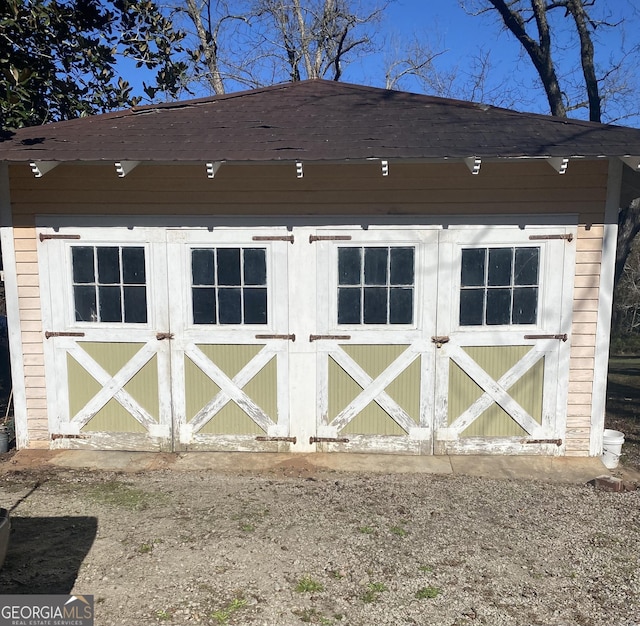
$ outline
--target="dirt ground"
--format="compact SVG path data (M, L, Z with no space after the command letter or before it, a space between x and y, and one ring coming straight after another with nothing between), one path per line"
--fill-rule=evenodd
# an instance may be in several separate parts
M13 531L11 545L0 579L1 593L73 593L95 595L97 626L223 624L288 626L307 623L346 625L532 625L631 626L640 624L640 491L610 494L585 485L563 485L527 480L516 481L448 475L346 473L289 468L260 472L149 471L129 474L35 467L0 473L0 504L12 510Z

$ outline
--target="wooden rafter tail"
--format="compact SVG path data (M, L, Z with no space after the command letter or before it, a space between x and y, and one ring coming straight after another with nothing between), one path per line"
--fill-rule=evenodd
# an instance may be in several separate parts
M115 168L119 178L123 178L136 168L140 163L140 161L119 161L115 163Z
M59 165L59 162L53 161L31 161L30 166L31 170L35 178L40 178L52 170Z
M482 162L480 157L472 156L474 157L468 157L464 159L464 161L472 175L478 175L480 171L481 167L481 162Z
M569 157L549 157L547 160L550 166L560 174L565 174L568 167L569 161Z
M619 158L621 161L633 170L640 173L640 156L624 156Z

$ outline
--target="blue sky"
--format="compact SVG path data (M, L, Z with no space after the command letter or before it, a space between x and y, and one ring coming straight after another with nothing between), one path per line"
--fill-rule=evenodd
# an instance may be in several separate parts
M390 42L393 36L406 40L415 35L428 42L433 51L442 53L436 60L436 66L444 72L453 67L462 79L481 50L490 54L491 72L488 84L487 99L502 105L534 112L549 113L546 99L528 57L524 57L521 46L510 33L505 31L497 13L493 11L481 16L468 15L457 0L396 0L388 7L382 29L387 39L387 56L392 53ZM619 25L614 28L598 27L594 39L597 63L604 69L640 42L640 6L636 0L600 0L593 10L593 15L607 17L609 21ZM381 58L376 56L354 64L346 69L344 79L353 82L384 86L384 81L380 71ZM556 53L554 60L563 68L579 63L577 52L568 48ZM640 87L635 62L637 54L628 59L637 101ZM400 86L409 91L424 91L417 82L408 80ZM517 103L505 95L508 86L517 86L519 94ZM617 119L623 111L611 105L607 112L610 119ZM626 125L640 126L640 115L619 122ZM559 21L568 30L572 22L563 19ZM586 113L576 112L571 116L584 117ZM562 43L568 44L569 39L563 36ZM557 17L565 15L557 11Z
M353 83L385 87L385 68L390 60L399 58L401 45L415 37L438 55L434 63L440 75L453 74L456 78L449 93L434 93L431 88L408 76L396 88L410 91L474 100L518 110L545 114L549 112L547 101L531 62L513 36L505 30L497 13L493 10L483 15L469 15L460 5L460 0L390 0L378 28L378 42L384 50L352 62L345 67L342 80ZM640 43L640 3L636 0L598 0L591 12L596 17L605 16L618 26L612 28L598 27L594 36L597 63L601 70L610 66ZM605 108L604 121L640 127L640 77L635 64L638 54L626 58L628 74L619 77L629 88L625 98L609 100ZM554 33L561 33L560 42L563 49L555 51L554 60L560 71L561 86L570 93L571 70L580 83L579 57L576 49L570 47L568 34L573 32L572 23L557 9L551 17L558 20ZM483 92L471 92L470 88L475 60L482 52L489 55L489 71ZM145 77L138 72L127 72L128 77L140 93L140 82ZM371 7L381 3L376 0L360 0L363 14ZM584 109L568 113L572 117L585 118L588 112ZM488 4L487 0L464 0L466 5L483 3ZM638 113L628 117L631 106ZM198 96L209 95L208 92L197 92Z

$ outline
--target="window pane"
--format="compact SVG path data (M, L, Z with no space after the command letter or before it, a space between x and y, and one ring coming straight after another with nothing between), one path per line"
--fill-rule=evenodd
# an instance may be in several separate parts
M469 289L467 290L462 290L460 294L460 325L482 325L484 322L484 289Z
M509 324L511 319L511 289L491 289L487 291L486 318L486 325Z
M511 277L513 248L494 248L489 250L488 273L488 279L487 284L490 286L507 286L511 285Z
M343 287L338 289L338 324L357 324L361 323L361 305L360 296L361 292L360 288L345 288Z
M461 287L474 286L484 286L485 282L485 271L486 249L483 248L479 249L462 249Z
M242 324L241 292L241 288L221 288L218 290L219 324Z
M345 248L338 249L338 267L339 279L338 281L340 285L359 285L361 282L361 248Z
M217 251L217 271L218 285L241 286L240 261L240 248L219 248ZM222 311L222 305L220 307Z
M413 289L409 288L390 288L389 324L411 324L413 321Z
M515 252L514 285L538 285L539 252L539 248L518 248Z
M387 285L387 270L388 248L364 248L364 285ZM366 295L365 302L366 304Z
M537 311L538 291L537 287L514 288L512 324L535 324L537 319Z
M99 306L99 322L122 322L121 299L121 291L119 286L98 286Z
M91 286L74 286L74 296L75 318L76 321L87 321L85 322L97 321L96 296L95 291L95 287Z
M123 277L123 282L127 284L145 284L145 252L143 247L124 247L122 251Z
M124 321L128 323L147 323L146 289L145 286L124 286Z
M387 288L370 288L368 287L364 289L364 315L363 323L368 324L387 324Z
M244 324L267 324L267 289L244 289Z
M95 282L94 263L94 247L73 246L72 251L73 283L91 283Z
M98 282L102 284L117 284L121 282L120 271L119 247L97 247Z
M244 285L266 285L266 255L264 249L244 249Z
M216 324L216 306L215 289L211 288L192 288L193 324Z
M192 285L214 285L214 249L194 249L191 256L192 272Z
M413 285L414 281L414 248L391 248L390 253L390 283L393 285Z

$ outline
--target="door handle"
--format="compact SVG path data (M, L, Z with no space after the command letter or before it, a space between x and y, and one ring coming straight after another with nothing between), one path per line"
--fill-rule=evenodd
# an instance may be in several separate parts
M432 336L431 339L432 343L435 343L437 348L441 348L443 344L447 343L451 340L449 336Z
M167 332L159 332L157 333L156 334L156 339L159 341L166 339L173 339L174 337L173 333Z

